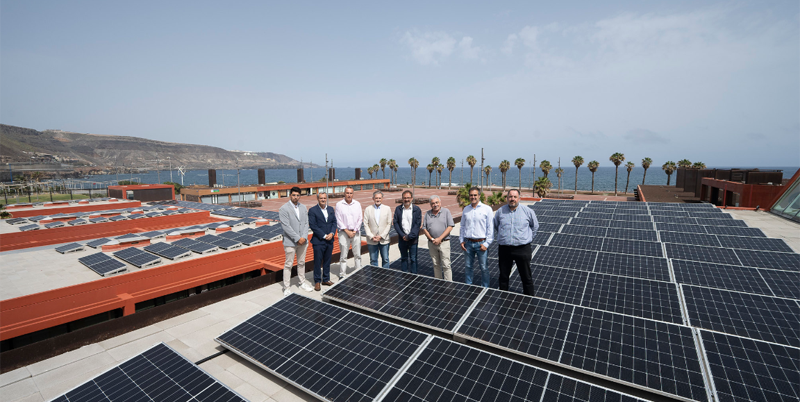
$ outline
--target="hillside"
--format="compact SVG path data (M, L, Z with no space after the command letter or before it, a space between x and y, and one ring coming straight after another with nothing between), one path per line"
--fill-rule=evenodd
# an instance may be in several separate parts
M26 128L0 124L0 157L7 162L21 162L30 161L31 153L53 155L62 160L71 159L72 163L108 167L156 168L157 160L165 167L169 158L173 167L184 166L189 169L204 169L208 168L227 169L236 168L237 160L240 168L273 168L298 166L299 162L285 155L268 152L259 152L247 154L204 145L171 143L135 137L76 133L52 130L39 131Z

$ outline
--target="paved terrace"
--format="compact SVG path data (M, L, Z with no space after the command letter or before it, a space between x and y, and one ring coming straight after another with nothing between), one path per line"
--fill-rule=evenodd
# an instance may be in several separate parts
M0 375L0 393L3 401L41 401L51 399L77 386L129 358L160 342L164 342L190 360L195 362L225 350L212 340L229 329L283 298L281 284L274 284L269 286L222 301L123 335L97 343ZM232 353L225 353L203 363L199 366L250 401L315 401L311 396ZM745 220L749 226L761 228L768 236L784 238L791 247L800 252L800 229L797 224L764 212L742 211L725 211L736 218ZM296 277L292 282L292 290L316 299L321 299L321 292L306 292L298 289ZM390 260L399 259L399 252L395 244L390 249ZM332 281L338 281L338 264L332 264ZM427 248L427 241L423 237L420 241L420 248ZM368 255L362 257L362 264L368 264ZM312 273L306 273L307 280L312 280ZM457 235L459 227L458 223L453 233ZM352 267L353 259L347 263ZM453 208L454 213L459 209Z

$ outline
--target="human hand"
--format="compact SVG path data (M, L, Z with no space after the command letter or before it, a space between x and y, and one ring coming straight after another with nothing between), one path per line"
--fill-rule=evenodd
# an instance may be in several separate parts
M464 243L462 241L461 246L462 250L466 251L466 248Z
M433 244L438 246L439 245L443 242L442 241L438 239L433 239L432 242Z
M348 231L350 230L347 231L348 237L353 238L355 234L355 231Z
M306 243L307 239L305 237L301 237L298 242L299 245L302 245Z
M487 249L487 247L483 244L481 244L481 251L486 251Z

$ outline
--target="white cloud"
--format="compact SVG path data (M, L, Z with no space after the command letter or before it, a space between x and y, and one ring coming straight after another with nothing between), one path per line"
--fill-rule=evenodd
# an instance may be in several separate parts
M518 36L515 34L510 34L507 38L503 45L501 49L501 52L507 55L511 55L518 39Z
M469 59L475 59L479 58L479 55L481 51L480 47L472 47L473 38L466 36L462 38L459 44L459 48L461 52L462 57Z
M431 32L423 33L406 31L400 42L409 47L415 60L424 66L429 64L438 65L441 60L445 59L453 53L457 42L453 37L446 33L442 32Z

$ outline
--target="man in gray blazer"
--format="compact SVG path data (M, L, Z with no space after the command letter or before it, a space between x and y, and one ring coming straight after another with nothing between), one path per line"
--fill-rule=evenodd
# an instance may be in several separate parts
M286 256L283 273L284 296L288 296L292 293L290 289L291 269L294 264L295 254L297 257L297 275L302 289L310 292L314 290L305 280L305 273L304 269L308 242L308 236L309 228L307 208L304 205L299 203L301 192L297 186L290 189L290 201L283 205L279 211L280 222L283 230L283 244Z

